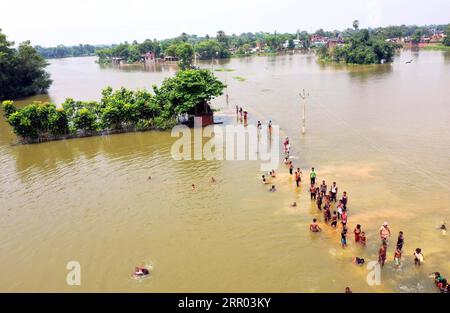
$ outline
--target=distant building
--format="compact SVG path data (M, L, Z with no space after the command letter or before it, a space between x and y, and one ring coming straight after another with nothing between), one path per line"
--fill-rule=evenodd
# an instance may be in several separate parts
M433 34L430 38L430 42L432 43L436 43L440 42L445 38L445 34L443 33L437 33Z
M294 39L293 41L294 45L294 48L297 49L302 48L303 46L303 41L298 39ZM287 49L289 46L289 40L286 40L283 44L283 48Z
M173 56L165 56L164 59L165 62L177 62L179 59L177 57Z
M150 51L146 53L141 55L141 61L145 63L147 63L152 62L152 63L156 62L155 56L153 52Z
M329 38L327 37L316 34L313 34L311 37L311 46L314 47L318 47L327 45L327 43L329 40Z

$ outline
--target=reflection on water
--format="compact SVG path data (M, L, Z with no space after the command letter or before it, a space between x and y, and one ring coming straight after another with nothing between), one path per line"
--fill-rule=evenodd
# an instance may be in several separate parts
M74 260L81 262L83 277L81 291L267 291L342 292L347 285L355 291L436 292L427 274L437 270L450 277L450 263L447 253L450 239L436 230L436 225L449 220L450 180L450 113L447 92L450 75L450 54L438 51L404 51L396 56L395 63L375 66L351 66L319 63L312 54L241 58L198 62L202 68L233 68L233 72L214 72L218 77L227 82L230 103L228 108L224 96L214 100L214 107L222 110L220 118L233 124L233 107L238 105L248 109L251 123L270 120L281 126L282 135L289 135L296 166L301 166L306 177L311 166L317 168L319 180L337 181L340 189L349 193L350 230L359 222L367 233L368 245L364 248L355 245L349 236L349 249L341 250L339 243L339 232L328 228L317 237L308 233L308 225L313 217L323 218L309 199L307 185L297 190L282 164L275 180L278 192L270 193L260 183L259 163L247 161L174 161L170 155L172 139L169 132L148 132L84 138L33 145L14 145L15 137L2 116L0 125L0 249L7 252L0 254L0 291L73 291L65 282L67 261ZM59 103L68 97L84 100L96 100L105 86L149 89L175 73L176 68L167 64L146 67L139 65L119 67L99 66L93 57L51 60L50 68L54 82L48 94L18 101L19 106L35 100ZM367 286L365 267L357 268L349 261L357 255L370 260L377 260L379 225L389 220L394 236L401 230L405 232L406 242L402 268L398 270L391 266L392 244L388 250L388 264L383 271L381 286ZM127 278L134 266L141 263L152 264L154 271L151 278L139 284ZM307 134L301 135L301 102L298 94L304 88L311 94L307 101ZM424 250L426 261L420 270L414 266L411 255L416 246ZM298 205L295 209L288 207L294 200ZM245 81L234 80L235 76L245 77ZM193 182L197 187L195 193L190 189ZM209 183L212 175L217 183Z

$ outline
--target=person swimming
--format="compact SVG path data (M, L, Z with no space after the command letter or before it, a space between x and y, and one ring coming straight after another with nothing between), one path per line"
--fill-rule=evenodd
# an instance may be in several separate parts
M149 275L149 270L147 268L143 267L135 267L135 269L133 275L136 277L143 277Z
M151 180L153 178L150 176L148 176L148 180Z
M213 177L211 177L210 181L211 183L215 183L216 181L217 180Z
M358 265L363 265L365 263L365 259L363 258L355 257L353 260L354 263Z
M293 207L297 207L297 203L295 202L294 202L289 206Z
M317 224L317 220L318 219L314 218L312 223L310 225L310 231L313 232L320 232L321 230L320 226Z
M276 192L276 190L275 185L271 185L273 186L268 190L271 192Z
M446 230L447 230L445 222L444 221L440 227L440 231L441 230L443 235L446 235Z
M352 293L352 289L351 291L350 287L346 287L345 289L345 293Z
M267 184L268 183L266 179L265 175L262 175L262 182L263 184Z
M273 170L269 172L269 173L272 178L275 178L276 177L276 173L274 169L271 169Z
M193 184L191 185L192 191L194 191L196 190L195 184Z

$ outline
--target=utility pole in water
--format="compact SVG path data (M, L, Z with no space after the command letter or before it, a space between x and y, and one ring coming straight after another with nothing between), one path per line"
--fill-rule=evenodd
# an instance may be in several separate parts
M302 134L305 134L306 128L306 100L309 95L309 93L305 92L304 88L300 94L299 94L303 101L302 112Z

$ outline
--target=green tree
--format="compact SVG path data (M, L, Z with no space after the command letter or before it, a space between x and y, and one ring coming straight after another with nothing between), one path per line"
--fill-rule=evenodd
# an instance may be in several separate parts
M50 133L54 135L64 135L69 133L69 128L68 119L66 113L63 108L58 108L60 109L54 109L50 115L49 114L48 126Z
M227 48L228 46L228 38L224 31L220 30L219 30L216 37L218 42L222 44L223 46Z
M31 46L29 40L20 44L17 49L13 48L14 43L7 40L7 36L2 33L0 28L0 99L11 99L28 96L45 92L49 87L51 83L50 74L44 70L48 64L42 56Z
M422 29L419 29L415 30L415 31L411 37L411 42L415 44L416 44L420 43L422 35L423 35L423 33Z
M288 47L289 49L293 49L295 48L295 44L293 39L289 39L288 42Z
M215 97L221 95L225 86L222 82L215 77L209 70L201 69L191 69L189 70L179 71L174 77L165 79L160 88L153 86L156 100L163 109L162 115L168 118L177 114L192 113L195 109L204 105Z
M96 115L87 108L84 108L77 110L74 116L73 121L75 128L78 129L82 130L85 132L95 130L96 126L96 122L97 118Z
M194 51L193 46L187 43L180 43L176 48L175 53L176 55L179 59L179 65L181 69L185 69L189 68L192 64L193 59L194 55Z
M214 57L218 57L222 48L220 44L217 40L212 39L214 40L209 39L211 40L204 40L200 42L200 43L196 45L195 50L198 55L200 59L204 60L205 59L210 59Z
M443 44L446 46L450 46L450 25L448 25L448 26L445 33L446 35L446 36L443 41Z

